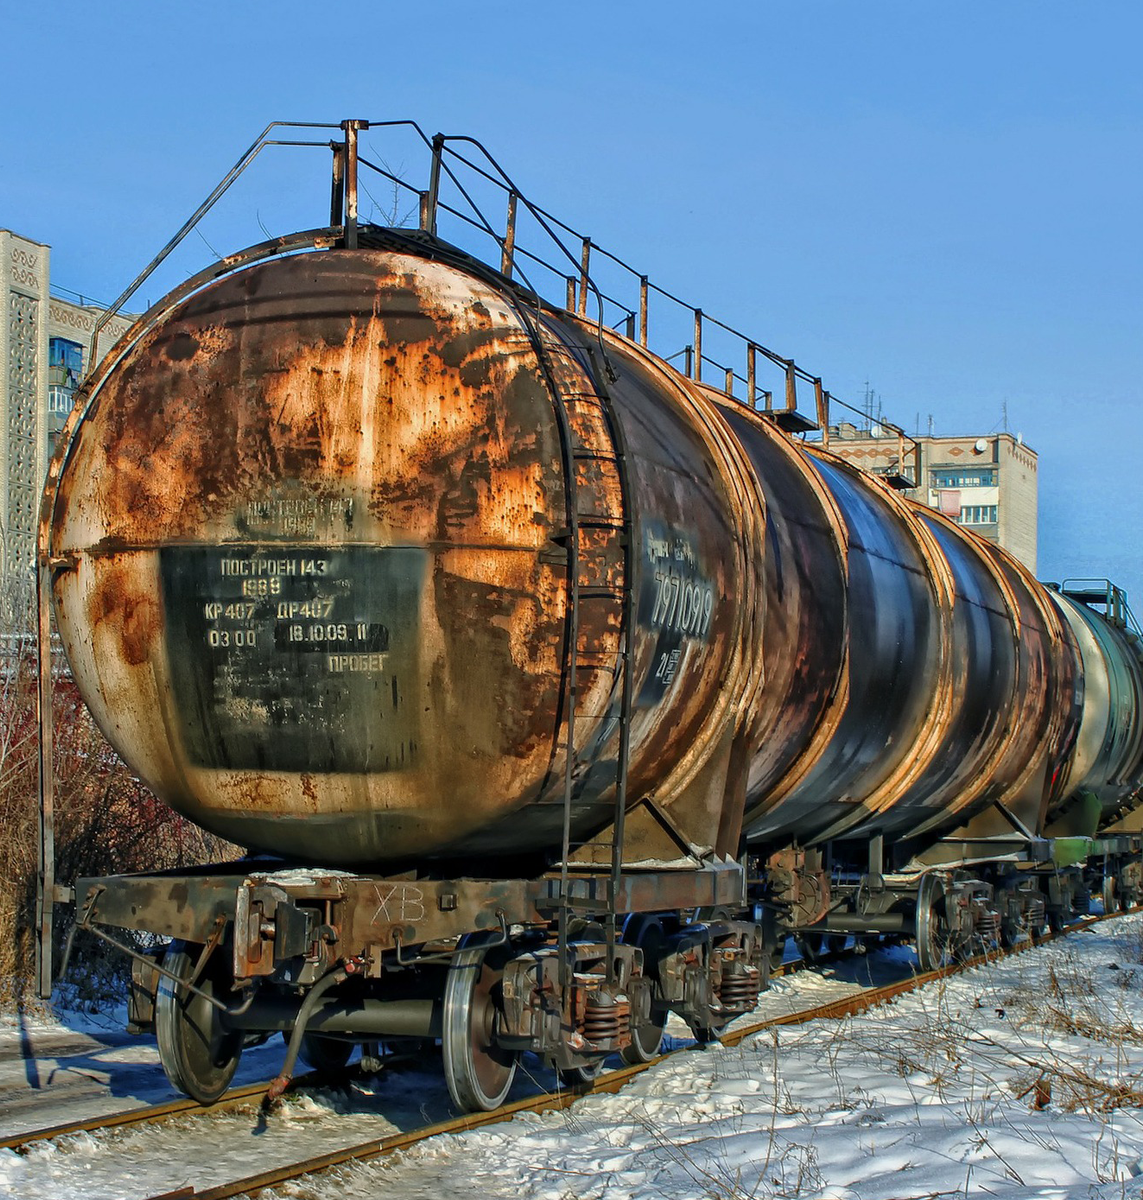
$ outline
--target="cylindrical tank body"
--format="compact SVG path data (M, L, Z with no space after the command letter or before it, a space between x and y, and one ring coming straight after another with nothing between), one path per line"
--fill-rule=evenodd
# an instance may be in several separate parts
M1089 834L1119 815L1121 803L1143 784L1143 666L1135 638L1093 609L1065 593L1054 592L1050 595L1073 633L1081 660L1084 683L1081 720L1073 753L1065 769L1059 800L1048 814L1048 832L1060 834Z
M1070 628L1027 573L981 542L827 454L798 447L759 415L688 380L635 343L529 301L492 271L414 248L314 251L246 267L154 310L104 364L65 438L45 504L44 536L59 627L81 691L113 745L165 801L208 828L251 847L333 865L557 853L562 837L569 719L574 716L571 840L584 843L614 817L625 644L631 652L629 830L635 859L677 854L736 854L742 832L761 845L941 830L999 801L1035 824L1063 789L1079 726L1080 655Z
M224 278L150 320L95 389L62 468L50 536L58 624L79 685L109 740L163 799L201 824L246 846L328 862L367 863L408 857L549 850L558 839L563 809L561 729L566 718L570 501L550 374L557 371L561 403L595 392L554 318L529 328L512 296L457 270L395 253L331 251L279 259ZM638 677L631 771L632 789L670 791L709 756L719 714L734 713L751 615L742 516L761 530L761 515L731 496L723 449L695 415L703 400L660 385L670 370L653 363L624 371L625 420L642 447L629 472L630 503L640 514L636 585L647 628L636 649ZM607 757L598 715L612 707L621 604L588 600L624 583L605 529L582 531L581 582L577 742L581 763ZM614 475L615 451L597 416L578 406L575 462L577 514L617 523L625 510ZM573 832L582 839L610 814L605 782L579 781ZM685 675L665 721L656 694ZM661 642L673 666L670 679L654 657Z
M806 709L804 676L835 683L812 689L816 726L811 738L782 740L787 752L799 747L802 758L775 776L760 772L771 746L765 737L754 756L745 824L751 840L765 842L794 837L803 842L880 833L903 838L939 832L1001 802L1032 828L1040 828L1052 788L1048 781L1064 758L1076 720L1076 658L1062 623L1043 591L1016 563L933 511L901 501L888 487L825 452L798 450L763 419L741 406L726 404L723 412L748 452L766 494L771 555L767 565L768 603L764 638L768 685L766 703L782 713ZM780 628L796 612L801 631L792 638Z

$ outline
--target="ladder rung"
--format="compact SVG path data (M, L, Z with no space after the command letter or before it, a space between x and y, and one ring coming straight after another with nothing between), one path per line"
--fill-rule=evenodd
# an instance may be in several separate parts
M621 663L619 652L611 653L603 651L577 651L575 660L577 669L594 670L618 670Z
M624 518L611 518L587 513L577 514L577 526L581 529L608 529L621 532L625 526Z
M590 599L609 599L622 600L625 594L623 588L609 588L588 586L578 588L578 596L579 600Z
M626 528L626 520L621 517L602 516L596 513L580 512L576 514L578 529L587 529L608 530L622 534ZM571 539L572 531L566 527L561 527L549 535L549 540L561 545ZM601 552L602 547L579 547L580 554ZM620 547L625 543L619 542Z
M613 463L618 463L620 456L614 453L600 453L590 449L582 451L573 451L573 458L577 461L595 461Z

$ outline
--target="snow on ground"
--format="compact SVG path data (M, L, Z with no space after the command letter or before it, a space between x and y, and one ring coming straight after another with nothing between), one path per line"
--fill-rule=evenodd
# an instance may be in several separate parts
M356 1144L453 1116L438 1055L426 1061L407 1062L381 1076L343 1088L305 1089L265 1116L254 1105L240 1112L177 1118L164 1124L64 1138L32 1146L26 1156L0 1151L0 1194L48 1200L129 1200L191 1185L202 1188L335 1148ZM123 1011L100 1018L67 1012L0 1023L0 1136L177 1098L159 1066L153 1038L123 1034ZM776 982L752 1019L804 1009L910 972L911 957L898 950L841 964L822 975L803 973ZM245 1053L235 1082L267 1080L277 1073L285 1052L282 1040L275 1036L265 1045ZM557 1089L557 1079L530 1055L523 1060L511 1099ZM668 1028L676 1040L688 1037L685 1025L676 1021Z
M482 1196L535 1200L827 1197L833 1200L930 1200L948 1196L1107 1200L1143 1195L1143 917L1135 914L950 980L859 1017L767 1031L739 1045L689 1050L647 1071L617 1096L589 1097L567 1112L521 1117L503 1125L424 1143L384 1162L360 1165L277 1189L281 1200L422 1200ZM412 1063L350 1088L317 1090L296 1096L267 1117L253 1109L113 1133L84 1135L34 1147L26 1156L0 1152L0 1195L57 1200L118 1200L214 1182L448 1116L449 1105L437 1062ZM170 1095L149 1040L43 1021L0 1031L0 1133L70 1119L85 1107L112 1111ZM752 1020L822 1003L911 969L907 951L869 955L818 975L800 974L777 981ZM246 1076L268 1078L282 1059L282 1043L275 1039L243 1062ZM553 1089L553 1076L527 1057L513 1095Z
M858 1017L766 1031L733 1048L715 1047L684 1053L643 1074L619 1095L589 1097L569 1112L520 1117L507 1124L419 1145L387 1163L353 1166L324 1179L281 1188L277 1196L325 1200L383 1196L388 1200L512 1197L516 1200L645 1200L653 1198L825 1197L842 1200L1001 1196L1013 1200L1105 1200L1143 1196L1143 916L1130 916L950 980Z

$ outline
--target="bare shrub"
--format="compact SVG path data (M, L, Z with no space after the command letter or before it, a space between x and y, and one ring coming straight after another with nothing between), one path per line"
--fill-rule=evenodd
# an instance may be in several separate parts
M238 849L200 829L165 806L128 770L100 733L83 703L60 649L53 649L53 730L56 789L55 800L56 873L61 884L86 876L169 868L234 857ZM9 582L4 591L6 621L0 622L0 1005L21 1004L34 994L36 897L38 865L38 725L36 705L38 678L33 599L29 590ZM71 997L94 1001L122 990L124 964L91 944L78 947L75 977L83 984ZM71 921L65 912L57 908L57 955Z

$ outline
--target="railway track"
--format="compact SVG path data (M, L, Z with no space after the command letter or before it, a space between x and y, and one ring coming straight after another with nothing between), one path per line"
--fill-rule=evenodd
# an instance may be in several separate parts
M522 1113L540 1113L564 1110L585 1096L618 1092L637 1076L669 1057L695 1049L690 1044L669 1050L648 1063L623 1067L601 1076L590 1085L537 1095L507 1104L489 1113L471 1114L376 1138L255 1173L225 1184L203 1188L187 1187L155 1195L151 1200L230 1200L353 1162L364 1162L384 1157L434 1137L463 1132L507 1121ZM819 1019L837 1019L865 1011L938 980L1035 947L1107 920L1108 916L1092 916L1072 924L1062 931L1032 940L1025 940L1009 951L990 952L935 971L913 974L900 980L832 1000L825 1003L757 1021L725 1033L719 1041L733 1047L752 1035L774 1027L802 1024ZM64 1123L0 1139L0 1149L23 1153L36 1143L69 1136L161 1122L186 1114L207 1115L253 1107L263 1099L268 1081L232 1089L217 1103L205 1107L186 1099L74 1122ZM329 1079L316 1073L297 1077L293 1086L309 1086ZM802 968L801 960L787 964L780 973L787 974Z
M9 1150L21 1153L35 1143L62 1137L159 1122L186 1113L219 1113L239 1109L261 1099L269 1085L268 1081L232 1088L215 1104L204 1107L192 1099L184 1098L154 1105L148 1105L129 1110L46 1127L0 1139L0 1151ZM304 1086L315 1083L324 1077L312 1073L295 1078L295 1086Z

